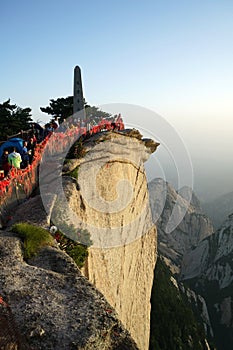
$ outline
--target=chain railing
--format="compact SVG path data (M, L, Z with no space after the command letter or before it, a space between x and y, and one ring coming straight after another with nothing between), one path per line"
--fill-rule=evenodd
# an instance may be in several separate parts
M90 128L77 126L73 128L67 128L64 132L60 132L58 128L55 132L51 133L40 143L36 145L32 163L24 169L17 169L12 167L5 178L0 181L0 217L3 227L7 217L8 213L11 208L21 203L23 199L27 199L38 185L38 169L46 146L46 152L50 150L51 154L60 154L67 146L71 147L75 140L82 136L86 138L90 137L94 134L104 131L116 130L117 131L124 129L123 121L113 122L104 119L97 125L95 125Z

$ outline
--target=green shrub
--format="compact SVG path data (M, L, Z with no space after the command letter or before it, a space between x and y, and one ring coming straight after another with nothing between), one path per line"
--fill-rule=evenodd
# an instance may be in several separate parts
M27 223L19 223L14 225L13 224L12 231L16 233L17 233L22 240L23 240L24 252L24 259L28 259L36 255L42 247L49 246L54 244L54 240L53 238L48 231L40 227Z
M59 244L61 250L65 251L75 262L78 267L80 268L84 266L85 261L88 256L88 250L87 246L81 244L72 240L64 235L61 231L59 231L55 234L55 238Z
M54 237L48 231L40 227L27 223L19 223L12 226L12 231L18 234L23 241L24 253L24 257L26 260L31 258L39 253L40 249L46 246L50 246L54 244L54 238L55 238L59 244L61 250L65 251L75 262L79 268L83 267L83 266L88 255L88 249L87 247L68 238L65 235L58 231Z
M71 159L77 159L85 157L86 151L84 147L82 142L82 138L81 138L73 144L68 153L66 158Z
M79 268L83 267L86 259L88 256L88 251L86 246L78 245L72 248L68 247L66 251L69 256L73 259Z
M79 167L77 167L71 171L70 172L65 174L67 177L67 175L72 177L76 179L78 179L78 171Z

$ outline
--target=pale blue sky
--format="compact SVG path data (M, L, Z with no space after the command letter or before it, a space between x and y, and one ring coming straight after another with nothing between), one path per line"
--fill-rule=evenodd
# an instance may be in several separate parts
M49 99L71 95L73 84L73 68L78 64L82 69L84 91L87 102L95 105L115 102L137 104L153 110L168 120L181 135L187 145L194 160L200 156L203 163L211 157L213 158L212 168L216 169L216 157L218 161L217 169L229 166L227 172L233 174L230 158L232 154L233 110L233 0L154 0L82 1L76 0L6 1L0 0L0 34L1 44L0 67L0 102L8 99L22 107L32 107L34 119L47 119L47 115L43 117L38 107L48 105Z

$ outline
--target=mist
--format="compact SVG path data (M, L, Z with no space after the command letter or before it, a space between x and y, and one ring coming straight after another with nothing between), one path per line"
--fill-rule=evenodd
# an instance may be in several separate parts
M211 201L219 196L233 191L233 164L232 159L233 151L232 124L224 122L222 117L222 124L221 128L214 128L211 123L206 127L199 127L198 122L194 125L185 128L185 121L179 134L182 138L191 160L193 172L193 188L199 199L203 202ZM161 177L172 184L177 189L179 188L178 179L179 175L173 161L165 151L162 144L157 152L151 157L146 166L148 181L156 177ZM163 174L158 167L154 158L158 158L160 164L162 164Z

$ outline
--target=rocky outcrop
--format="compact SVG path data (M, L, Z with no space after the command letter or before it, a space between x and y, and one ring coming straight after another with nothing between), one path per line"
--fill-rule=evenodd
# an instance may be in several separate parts
M36 349L138 349L148 349L150 326L150 299L153 280L153 272L156 260L156 229L151 218L146 178L143 163L156 148L157 144L150 140L143 140L138 130L128 130L120 133L112 132L94 136L86 144L86 156L78 161L68 161L63 168L63 172L72 172L78 165L78 179L65 175L63 179L63 190L53 179L61 176L63 159L58 165L58 160L62 155L51 155L51 161L40 178L40 196L28 199L13 213L8 227L15 223L24 221L48 228L52 223L58 226L63 222L63 228L69 228L68 236L72 233L72 238L79 240L80 236L74 237L74 234L89 233L93 245L89 248L89 258L83 272L89 279L83 276L70 257L60 250L57 245L43 248L37 257L24 262L22 251L22 243L18 237L9 231L3 231L0 238L0 262L1 266L0 279L0 293L10 306L18 329L30 346Z
M63 170L66 174L61 178L63 159L63 154L51 154L49 165L45 162L45 170L40 177L40 196L27 200L12 217L9 226L17 222L27 221L48 228L51 223L55 225L71 238L80 241L83 232L92 244L89 250L89 257L83 272L90 282L85 278L67 255L59 250L57 246L43 248L38 257L26 262L22 259L21 240L8 232L0 238L1 262L1 279L0 292L10 305L20 331L35 349L137 349L148 350L150 329L150 300L156 256L156 229L152 221L145 173L143 164L157 147L156 143L148 139L144 140L137 130L128 130L121 132L108 132L95 135L85 143L85 156L77 161L70 161L63 165ZM78 179L70 176L78 165Z
M181 273L182 279L191 279L199 276L205 275L206 279L210 281L218 281L219 287L221 289L228 287L233 281L233 269L232 265L233 247L233 215L230 215L221 228L216 233L202 241L192 252L184 256Z
M232 349L233 339L232 335L233 327L233 262L233 215L232 213L218 231L198 244L196 248L188 254L184 256L181 272L181 278L191 285L197 292L204 296L211 316L218 349Z
M16 344L11 343L3 347L3 342L10 336L1 332L0 341L0 349L6 349L10 346L15 349L59 350L84 349L137 349L136 345L117 317L114 310L105 299L81 273L71 258L59 249L55 243L52 247L44 247L38 256L26 262L23 258L21 241L16 235L6 231L1 233L0 240L0 294L10 306L14 321L10 318L11 328L18 327L11 332L21 334L21 348ZM20 339L16 336L15 342ZM23 337L25 345L22 344Z
M138 131L132 130L122 133L112 132L95 136L86 143L86 154L80 163L78 170L78 180L74 181L68 177L63 178L64 191L72 213L66 214L78 227L89 231L93 244L89 249L88 261L84 273L89 279L104 295L108 301L117 312L121 321L132 336L140 349L148 349L150 328L150 299L153 280L153 273L156 260L156 229L152 221L150 209L146 178L144 170L144 163L156 148L157 144L151 141L142 139Z
M198 245L199 242L213 233L213 228L209 219L202 211L197 197L192 192L192 197L190 203L185 199L187 191L191 189L184 188L178 193L172 186L161 179L154 179L149 184L150 202L153 219L156 224L158 231L158 250L166 259L171 268L174 273L179 273L183 255ZM166 228L172 213L175 203L178 207L177 213L181 212L183 208L187 208L185 216L178 226L170 233L166 233Z
M170 186L160 179L155 179L149 185L151 206L154 221L157 223L158 233L158 250L163 256L167 264L179 280L179 282L183 282L190 287L187 297L191 300L192 305L196 305L200 312L201 320L205 328L208 339L214 338L218 350L228 350L232 349L233 339L232 335L233 321L233 267L232 263L233 259L233 215L230 215L223 225L214 233L212 225L210 221L203 211L197 198L193 194L190 205L185 201L187 187L178 193ZM187 211L182 221L175 230L168 234L166 232L166 226L172 211L174 207L175 203L181 208L186 205ZM215 208L217 212L217 203L215 203ZM230 199L231 195L225 198ZM222 208L218 211L221 213ZM221 201L219 205L221 208Z
M190 189L186 187L182 188L178 193L172 186L161 179L155 179L149 183L150 201L153 219L157 226L158 232L158 251L163 257L164 262L168 265L175 278L174 280L186 296L195 314L204 327L208 339L212 339L213 333L209 312L206 304L206 300L195 290L184 288L180 281L180 269L183 268L183 257L187 256L194 261L198 261L192 272L197 274L203 265L203 260L201 256L194 253L194 248L198 246L201 251L205 251L205 238L210 237L213 233L213 227L208 217L203 212L198 199ZM167 234L167 225L174 209L176 204L178 215L185 208L186 212L180 224L171 232ZM190 197L190 201L186 200Z

